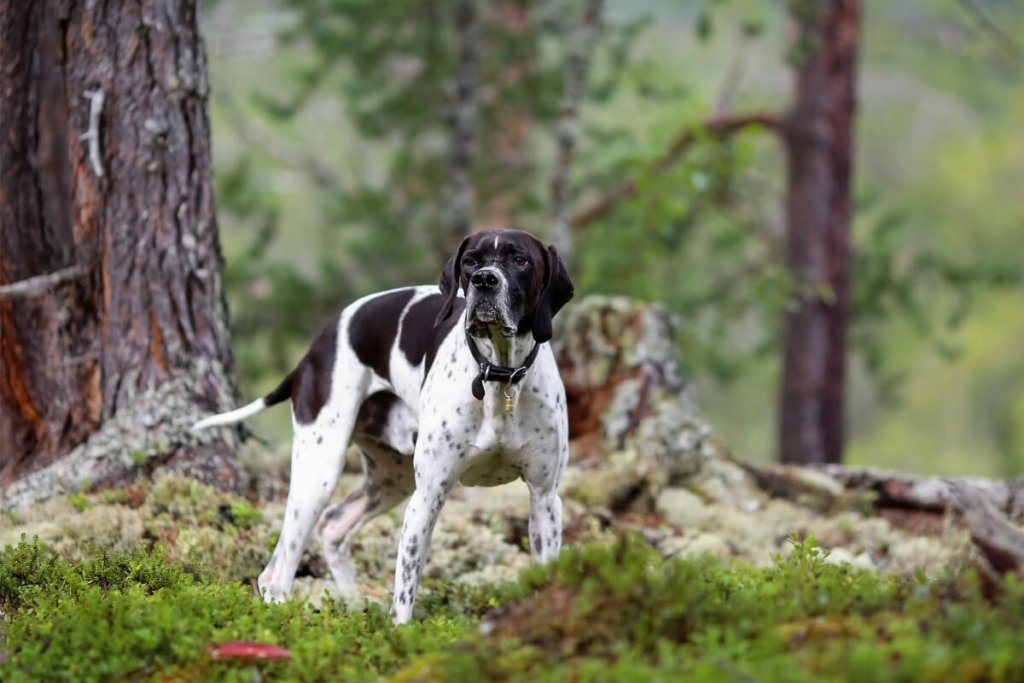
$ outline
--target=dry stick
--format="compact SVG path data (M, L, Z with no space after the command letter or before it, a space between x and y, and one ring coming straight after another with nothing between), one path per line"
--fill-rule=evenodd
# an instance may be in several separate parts
M1024 518L1024 477L1013 479L993 479L978 477L947 477L925 476L874 468L863 468L831 464L815 467L836 479L848 489L871 490L877 495L876 505L882 507L895 507L936 512L942 512L955 502L956 488L965 486L992 503L1001 512L1015 519Z
M450 241L455 244L471 231L473 220L473 199L471 175L473 158L472 154L478 110L477 98L480 64L480 30L476 11L475 0L459 0L455 7L455 24L459 39L458 58L452 95L453 102L448 114L448 125L450 129L449 176L446 186L448 218L446 222L451 235Z
M32 277L27 279L4 285L0 285L0 300L8 299L31 298L45 295L52 289L61 284L84 276L89 272L87 268L79 265L75 265L47 274Z
M105 94L101 87L84 93L82 96L90 100L89 122L87 131L80 136L81 141L87 141L90 164L96 176L100 178L104 176L100 146L100 135L99 131L100 119L105 99Z
M1024 531L1009 521L1004 513L998 509L986 492L967 483L951 480L949 484L953 500L957 508L963 512L972 540L995 574L1014 572L1024 576Z
M582 21L572 32L564 72L557 138L557 153L554 172L551 182L553 213L553 224L552 233L555 246L564 259L569 260L572 254L572 239L569 210L570 174L579 135L578 109L585 92L588 71L593 49L601 19L603 0L586 0Z
M815 468L838 480L846 489L872 491L876 494L875 507L905 509L944 514L952 508L962 513L973 543L986 562L978 565L987 579L993 579L1008 572L1015 572L1024 577L1024 531L1012 521L1024 517L1024 478L1002 480L977 477L930 477L873 468L856 468L840 465L826 465Z
M713 117L696 127L689 127L680 132L673 141L666 152L652 164L651 170L657 172L666 170L679 160L683 153L699 139L704 136L720 140L747 129L761 129L777 132L783 129L783 118L777 114L760 112L745 115ZM574 214L571 220L572 228L583 229L606 215L622 202L636 195L638 181L634 178L623 182Z

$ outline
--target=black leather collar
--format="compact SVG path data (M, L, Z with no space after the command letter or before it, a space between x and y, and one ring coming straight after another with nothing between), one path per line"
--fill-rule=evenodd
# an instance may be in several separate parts
M468 346L473 357L479 366L480 372L474 379L472 383L472 392L475 398L482 400L485 394L483 383L485 381L514 385L522 381L538 355L540 344L536 343L522 365L517 368L512 368L494 365L487 360L479 350L473 338L467 330L466 337Z

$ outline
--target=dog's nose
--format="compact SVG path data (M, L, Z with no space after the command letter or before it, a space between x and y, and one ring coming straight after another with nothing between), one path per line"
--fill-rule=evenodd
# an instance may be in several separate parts
M494 289L499 283L498 277L492 272L487 270L482 270L474 273L470 279L471 284L478 290L483 291L488 291Z

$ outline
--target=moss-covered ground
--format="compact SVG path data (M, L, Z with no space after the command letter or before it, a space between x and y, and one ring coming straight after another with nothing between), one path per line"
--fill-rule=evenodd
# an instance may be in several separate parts
M984 598L971 572L930 579L878 573L828 561L812 539L794 543L793 552L765 567L706 559L665 559L638 536L625 535L609 543L569 548L551 566L526 568L515 582L467 587L434 579L419 606L417 621L395 629L378 603L354 610L326 598L316 609L299 602L265 606L247 583L226 578L187 558L171 560L160 541L132 552L100 551L73 561L28 538L0 554L1 680L8 681L178 680L413 681L519 680L524 681L799 681L803 680L916 681L1024 680L1024 587L1010 579L996 600ZM208 648L233 639L279 644L292 652L288 660L215 659Z

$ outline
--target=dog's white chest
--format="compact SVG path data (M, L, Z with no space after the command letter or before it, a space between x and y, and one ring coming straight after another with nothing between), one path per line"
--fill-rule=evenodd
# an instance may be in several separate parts
M499 445L482 451L473 446L470 447L470 461L464 470L460 478L461 483L468 486L493 486L507 483L517 479L522 475L521 459L518 452Z
M474 436L469 441L468 455L469 461L460 479L463 484L473 486L487 486L503 484L519 478L522 472L522 453L524 445L523 431L518 416L514 413L505 413L501 406L492 405L497 403L495 398L487 396L483 412L484 416Z

